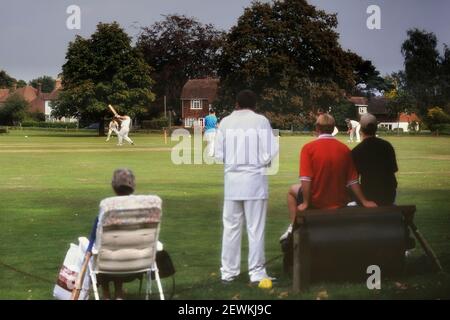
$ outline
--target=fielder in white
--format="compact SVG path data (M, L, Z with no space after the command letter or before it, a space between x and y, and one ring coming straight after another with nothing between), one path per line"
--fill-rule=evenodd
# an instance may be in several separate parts
M122 116L118 115L120 116L115 117L121 121L121 126L118 137L118 145L121 146L123 145L123 139L132 145L134 145L134 143L128 136L130 128L131 120L132 119L128 116Z
M240 273L242 224L246 222L249 245L248 265L250 282L258 282L268 277L265 267L264 236L268 198L268 178L263 172L278 152L279 147L269 122L264 116L255 113L256 97L252 91L244 90L237 95L236 111L222 120L217 131L214 154L216 159L224 162L224 196L223 219L223 234L221 268L221 278L224 283L232 282Z
M355 134L356 134L356 140L359 144L360 141L361 143L360 132L361 127L359 122L354 120L347 119L345 120L349 129L349 142L353 142Z
M112 133L115 133L118 137L119 135L119 130L118 132L119 126L119 125L115 118L109 123L109 129L106 141L107 142L109 141Z

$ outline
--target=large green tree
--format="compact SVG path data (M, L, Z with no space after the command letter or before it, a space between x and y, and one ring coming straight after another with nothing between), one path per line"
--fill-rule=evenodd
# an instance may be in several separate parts
M220 62L219 73L221 80L220 100L217 104L217 108L228 109L233 108L235 93L244 88L250 88L259 95L259 110L280 113L306 114L319 108L325 108L337 104L344 99L344 93L352 91L358 83L367 82L376 76L371 64L367 63L356 54L343 50L339 44L336 30L337 24L336 14L329 14L308 4L306 0L277 0L270 3L254 2L247 8L227 36Z
M415 98L417 110L421 116L426 116L428 108L437 104L439 95L439 80L440 66L439 53L437 49L437 39L434 34L416 29L412 29L407 32L408 38L403 42L401 50L404 57L405 74L407 90Z
M55 87L55 78L54 80L51 76L47 76L46 75L39 77L30 81L29 84L30 85L37 89L41 86L41 90L45 93L49 93L53 91Z
M450 48L446 45L444 45L444 53L441 59L440 75L441 97L441 103L445 108L447 113L450 113Z
M110 24L104 23L98 23L96 32L88 39L78 36L69 45L62 74L64 88L54 106L54 116L58 117L65 116L71 116L99 122L99 135L104 135L104 118L111 115L107 107L108 103L114 105L119 113L129 115L133 117L144 113L154 99L154 95L151 89L153 82L151 78L151 69L144 60L140 51L131 46L131 39L118 24L115 22Z
M188 79L215 76L217 72L217 55L222 45L223 33L210 24L202 24L194 18L190 18L183 15L167 15L164 19L144 28L138 38L137 46L142 52L147 63L154 68L153 77L155 81L154 91L156 95L154 113L160 112L163 106L164 96L166 96L168 106L177 111L180 105L179 101L182 88Z

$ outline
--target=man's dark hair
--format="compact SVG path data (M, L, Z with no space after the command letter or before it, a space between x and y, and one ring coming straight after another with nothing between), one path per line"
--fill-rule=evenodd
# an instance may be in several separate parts
M244 90L240 92L239 92L237 96L237 103L240 109L249 109L254 110L256 106L256 99L257 101L256 95L253 91L249 90Z
M209 112L210 114L214 114L215 112L215 110L214 109L210 109Z

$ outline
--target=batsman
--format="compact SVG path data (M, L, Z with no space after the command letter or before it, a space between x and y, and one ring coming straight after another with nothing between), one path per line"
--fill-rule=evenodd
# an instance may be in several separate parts
M130 128L131 123L131 119L130 117L126 115L122 116L118 114L114 108L110 105L108 106L113 113L114 113L115 119L116 119L121 122L120 129L118 136L118 146L122 146L123 144L123 139L132 145L134 145L134 143L128 136Z

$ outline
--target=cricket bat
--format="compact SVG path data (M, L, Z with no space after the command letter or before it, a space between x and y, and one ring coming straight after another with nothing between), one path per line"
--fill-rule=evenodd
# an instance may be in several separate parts
M119 116L119 115L113 107L113 106L109 104L108 106L109 108L113 113L116 117Z

